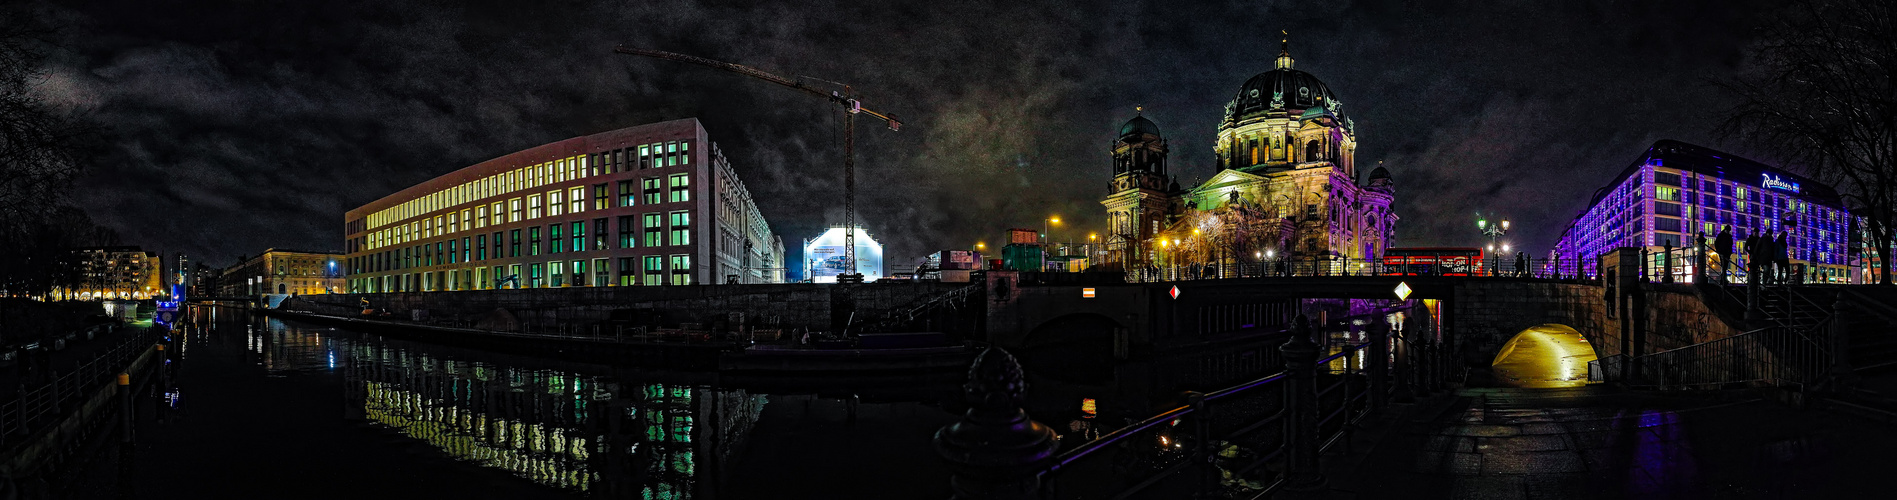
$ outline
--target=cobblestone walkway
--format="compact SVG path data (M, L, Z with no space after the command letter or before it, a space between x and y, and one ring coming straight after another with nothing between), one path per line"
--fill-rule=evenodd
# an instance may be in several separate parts
M1793 408L1763 400L1723 401L1707 397L1685 397L1621 391L1599 386L1557 389L1480 388L1459 390L1453 405L1438 414L1405 421L1352 472L1330 479L1337 498L1561 499L1580 498L1800 498L1883 490L1882 478L1897 461L1887 452L1897 445L1897 429L1855 417Z

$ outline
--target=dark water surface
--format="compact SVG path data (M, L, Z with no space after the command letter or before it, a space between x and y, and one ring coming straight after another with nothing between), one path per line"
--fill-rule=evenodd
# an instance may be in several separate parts
M174 340L172 389L141 406L136 445L116 464L103 466L87 494L151 498L946 498L949 472L933 454L929 441L935 430L955 420L960 375L851 377L847 379L735 378L549 360L404 341L296 322L252 317L237 309L207 308L196 313L197 324Z

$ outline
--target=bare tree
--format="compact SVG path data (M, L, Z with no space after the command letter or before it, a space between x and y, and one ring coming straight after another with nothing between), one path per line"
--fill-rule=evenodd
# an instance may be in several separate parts
M1881 0L1793 0L1773 23L1765 27L1752 53L1755 64L1734 80L1714 82L1740 98L1721 130L1777 153L1812 177L1840 187L1853 216L1863 217L1866 245L1879 265L1881 284L1892 284L1890 248L1897 237L1897 3Z
M42 294L62 278L56 273L67 249L79 241L110 240L90 219L70 207L65 192L83 163L84 146L98 137L97 130L74 114L49 106L35 90L45 77L43 65L47 52L57 46L57 31L44 20L48 17L30 2L0 3L0 239L9 242L0 246L0 288L9 294Z

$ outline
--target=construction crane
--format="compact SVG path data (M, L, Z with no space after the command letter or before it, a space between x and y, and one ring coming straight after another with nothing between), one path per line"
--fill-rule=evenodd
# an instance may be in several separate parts
M845 230L845 259L849 267L848 272L838 276L838 283L861 283L862 275L857 269L854 240L856 224L853 153L854 141L854 116L861 113L884 119L891 130L899 130L902 123L892 115L867 109L856 97L852 86L841 84L842 92L820 89L801 82L750 67L694 56L654 50L617 46L614 53L652 57L665 60L690 63L727 71L788 87L825 99L842 106L844 113L844 166Z

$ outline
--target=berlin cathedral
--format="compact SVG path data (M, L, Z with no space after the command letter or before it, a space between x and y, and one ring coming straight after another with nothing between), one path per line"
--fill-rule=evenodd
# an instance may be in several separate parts
M1393 240L1396 216L1391 209L1395 189L1388 171L1378 165L1360 183L1355 158L1357 145L1353 122L1338 97L1314 75L1294 68L1287 41L1273 69L1249 78L1226 106L1214 146L1219 172L1199 185L1185 190L1168 173L1168 145L1157 124L1139 115L1123 124L1112 151L1114 174L1104 204L1109 214L1105 265L1135 271L1191 266L1219 270L1276 259L1336 262L1342 272L1349 259L1377 259Z

